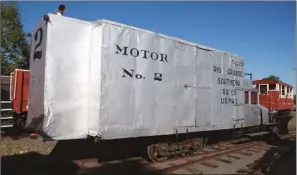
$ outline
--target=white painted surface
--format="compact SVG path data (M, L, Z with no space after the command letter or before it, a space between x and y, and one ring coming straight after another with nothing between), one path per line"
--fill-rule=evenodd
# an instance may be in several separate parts
M243 74L243 59L239 56L198 45L174 38L106 20L97 21L92 23L55 15L49 15L51 23L46 24L41 21L38 25L44 29L44 38L42 46L42 58L34 60L31 54L31 86L30 91L28 124L38 129L52 139L58 140L67 139L84 138L88 135L94 136L99 135L105 139L174 134L177 129L179 133L189 131L189 132L224 129L245 126L244 117L254 117L245 114L244 95L245 86L243 76L233 75L230 71L238 71L238 74ZM36 119L41 115L45 116L35 124ZM32 48L36 47L36 43L32 42Z

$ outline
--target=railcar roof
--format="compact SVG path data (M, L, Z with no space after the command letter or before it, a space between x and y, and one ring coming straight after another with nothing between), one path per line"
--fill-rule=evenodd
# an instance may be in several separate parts
M254 85L263 84L280 84L290 88L292 88L294 87L290 85L281 81L271 80L254 80L253 83Z
M191 42L178 38L158 33L152 31L139 28L124 24L109 20L103 19L102 20L98 20L93 22L95 24L99 24L106 23L111 24L117 26L124 27L132 30L136 30L152 34L156 35L162 38L168 39L180 42L180 43L185 44L187 45L197 47L206 50L219 52L234 56L234 57L238 57L242 59L243 61L243 57L240 56L236 54L224 51L219 50L214 48L208 47Z
M65 16L62 17L67 18L70 20L74 20L79 21L84 23L95 24L99 25L103 23L111 24L117 26L128 28L128 29L140 31L155 35L159 36L159 37L176 41L183 44L199 48L206 50L220 52L226 54L242 59L242 64L244 64L244 58L234 53L224 51L209 47L198 44L191 42L175 37L173 37L166 35L158 33L148 30L139 28L113 21L104 19L93 21L89 21L73 18ZM55 15L53 14L48 14L51 15Z

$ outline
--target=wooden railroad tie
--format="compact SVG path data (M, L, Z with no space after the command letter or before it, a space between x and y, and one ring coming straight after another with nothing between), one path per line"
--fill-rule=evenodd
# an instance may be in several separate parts
M241 158L236 156L230 155L226 156L234 159L240 160Z
M213 168L217 168L219 166L217 165L212 163L206 162L201 162L200 164L205 166Z
M221 158L217 158L216 160L229 164L233 163L232 162L232 161L225 159Z

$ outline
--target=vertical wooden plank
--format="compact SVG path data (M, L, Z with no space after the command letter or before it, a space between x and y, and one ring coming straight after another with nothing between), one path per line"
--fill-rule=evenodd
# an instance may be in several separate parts
M22 76L23 76L21 71L17 70L16 69L17 74L16 79L16 84L15 91L16 89L15 94L16 92L14 103L14 108L15 112L21 112L22 94L22 88L23 80Z
M27 71L23 71L23 79L22 94L22 112L26 112L28 111L27 107L28 103L28 99L29 87L29 72Z

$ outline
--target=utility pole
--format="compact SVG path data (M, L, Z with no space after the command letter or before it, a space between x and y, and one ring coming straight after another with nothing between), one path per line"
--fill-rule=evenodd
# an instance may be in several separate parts
M295 71L295 79L296 77L296 72L297 74L296 69L297 68L293 68L291 69ZM295 95L294 93L293 91L293 96L296 95L296 89L294 87L295 91ZM296 87L296 86L295 85L295 87ZM296 103L296 102L295 101L295 103Z

